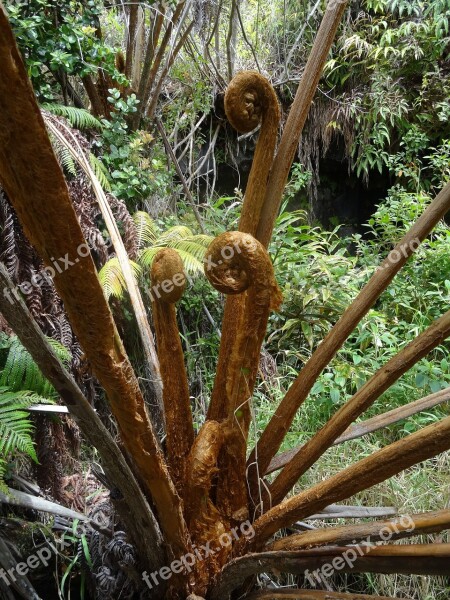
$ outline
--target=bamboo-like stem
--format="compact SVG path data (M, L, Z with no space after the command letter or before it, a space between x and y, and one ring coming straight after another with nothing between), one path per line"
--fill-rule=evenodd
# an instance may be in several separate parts
M324 16L316 37L287 120L277 153L274 160L268 183L256 237L266 248L271 240L274 225L288 176L310 108L314 96L339 25L348 3L346 0L330 0L326 8Z
M177 251L173 249L167 248L159 251L153 260L151 270L152 289L151 294L153 313L163 386L163 397L166 426L166 456L170 473L180 496L184 498L187 459L194 440L194 432L187 376L183 352L176 319L175 302L180 299L185 288L186 279L184 273L183 263Z
M114 440L76 383L57 357L17 291L4 266L0 262L0 287L4 291L0 296L0 310L45 377L50 381L62 398L87 441L97 449L108 481L115 490L121 494L123 499L115 503L118 513L128 535L148 567L160 565L164 563L164 553L158 524L133 474ZM13 302L8 299L7 290Z
M279 550L288 551L305 549L323 546L345 545L358 543L362 540L368 540L372 543L385 540L387 536L392 541L429 533L438 533L445 530L450 529L450 510L442 510L440 511L399 517L390 520L354 525L347 525L317 529L299 534L289 536L276 541L269 546L267 550Z
M28 238L34 246L48 268L55 266L55 286L63 302L73 329L90 363L94 374L104 388L118 425L124 447L139 473L146 491L153 500L163 532L175 552L186 552L188 535L181 510L181 503L170 477L148 414L139 385L119 336L98 279L97 272L71 202L64 176L53 152L43 120L10 27L3 10L0 10L0 59L2 66L0 73L0 179ZM10 140L21 140L13 144Z
M389 573L432 575L450 575L450 544L424 544L422 545L394 545L371 547L368 553L361 553L356 549L336 547L290 552L267 552L250 554L232 561L225 566L218 578L209 596L209 600L228 600L232 592L239 587L246 578L258 573L269 572L278 573L282 572L310 576L314 581L315 577L314 570L327 566L332 567L331 571L359 573ZM334 600L334 593L326 600Z
M309 359L277 408L248 460L250 488L255 495L259 487L259 479L265 472L290 427L298 409L304 402L318 377L360 321L380 296L416 249L419 242L424 240L450 208L450 182L444 188L427 208L421 216L383 262L378 269Z
M142 71L140 77L139 86L137 96L139 103L132 119L132 124L133 128L137 128L145 111L145 103L147 96L147 90L151 87L153 74L151 70L156 47L161 31L165 16L165 6L158 3L156 10L158 11L153 24L153 31L148 33L148 39L144 57Z
M309 441L302 447L298 451L294 457L284 468L270 487L270 492L273 504L280 502L297 481L323 454L349 426L407 371L450 335L450 311L448 311L389 361L345 403Z
M142 97L140 106L137 113L139 118L147 112L147 105L155 79L157 73L170 40L174 26L176 25L183 11L185 4L185 0L181 0L176 6L165 32L161 41L159 48L154 57L153 63L145 81L143 80L145 86ZM154 55L158 38L156 38L153 46L152 47L153 51L152 56ZM157 24L159 37L161 30L162 22Z
M450 401L450 388L445 389L387 412L350 426L346 431L333 442L333 445L338 445L350 440L353 440L387 427L393 424L406 419L409 417L444 403ZM271 462L266 472L266 475L278 470L288 464L295 456L301 447L299 446L276 456Z
M346 499L361 491L369 488L418 463L433 457L450 448L450 416L438 422L434 423L407 437L387 446L341 471L332 477L313 486L309 489L284 501L257 519L254 525L255 534L254 545L258 547L265 542L277 531L322 509L329 504Z

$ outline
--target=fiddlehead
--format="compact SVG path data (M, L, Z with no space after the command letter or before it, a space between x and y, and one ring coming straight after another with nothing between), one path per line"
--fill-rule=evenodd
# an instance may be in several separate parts
M261 131L257 142L252 165L248 181L239 224L239 231L255 235L258 224L274 154L280 118L280 110L276 95L268 80L255 71L244 71L237 74L230 83L225 94L225 111L232 126L242 133L249 132L261 122ZM228 359L235 341L243 306L243 297L227 299L223 320L222 333L217 371L208 414L209 419L220 420L224 418L222 390L224 388Z
M221 512L231 518L238 521L246 517L247 498L245 480L245 461L246 443L250 419L250 409L249 402L252 395L258 369L260 348L265 334L268 317L271 309L277 309L281 301L281 294L275 280L272 264L267 252L262 245L249 234L238 232L229 232L221 235L213 241L206 252L205 271L207 277L215 288L226 294L245 294L242 298L242 313L228 360L224 382L224 389L220 390L227 424L227 442L224 447L225 455L219 460L221 468L219 482L217 488L217 502Z
M166 451L169 470L179 494L183 497L185 478L184 471L187 457L192 446L194 438L193 422L190 405L189 391L183 353L176 320L176 313L174 303L181 298L186 283L182 261L176 250L167 248L159 251L154 258L151 269L152 288L151 293L153 312L161 374L163 385L163 398L166 421Z
M280 111L278 101L274 90L268 80L255 71L244 71L237 74L230 83L225 93L225 112L230 123L238 132L245 133L252 131L261 123L261 130L256 147L247 187L238 230L255 235L264 198L266 186L273 158L280 119Z

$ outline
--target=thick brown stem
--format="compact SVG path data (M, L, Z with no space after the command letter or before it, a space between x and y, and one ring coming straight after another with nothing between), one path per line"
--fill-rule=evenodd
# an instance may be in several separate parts
M302 590L287 590L261 591L253 593L248 596L245 596L244 600L328 600L397 600L393 597L379 596L334 592L320 591Z
M309 489L283 502L270 510L257 520L254 525L255 533L254 543L257 548L265 542L277 531L320 510L331 503L346 499L361 491L369 488L416 464L433 457L450 448L450 416L437 423L434 423L419 431L384 448L361 460L330 478L315 485Z
M400 407L348 427L346 431L334 441L333 445L338 445L350 440L354 440L408 418L409 417L444 403L450 401L450 388L445 389ZM288 464L295 456L300 449L300 446L276 456L271 462L266 472L266 475L278 470Z
M159 38L165 15L165 7L159 4L157 6L157 13L155 17L151 22L151 33L149 33L143 63L142 71L140 77L137 95L139 102L136 113L133 115L132 124L133 128L137 128L145 111L145 105L144 100L146 100L147 94L147 89L151 87L151 76L150 74L155 51Z
M259 476L265 473L270 462L280 446L291 425L297 411L307 397L311 389L321 372L325 368L356 326L380 296L416 249L450 208L450 184L447 184L409 231L392 251L333 328L318 347L306 364L282 401L262 434L257 446L248 460L250 488L255 494L259 486Z
M176 318L175 302L180 299L185 288L185 279L183 263L176 250L168 248L159 251L152 262L151 279L152 283L151 296L161 375L163 383L163 398L166 427L166 455L170 473L180 496L184 497L186 461L194 440L194 433L188 383L183 354Z
M91 107L92 113L96 116L106 116L105 108L100 95L91 75L85 75L82 79L83 84L89 99L91 103Z
M387 536L392 541L429 533L438 533L450 528L450 509L436 512L403 516L391 520L366 523L359 525L348 525L318 529L280 539L269 546L266 550L279 550L288 551L306 549L315 547L353 544L370 538L371 543L385 541Z
M267 552L247 555L232 561L225 566L208 598L212 600L227 600L233 590L237 589L246 578L257 573L270 572L278 573L282 572L309 576L315 579L314 571L326 566L327 573L340 572L365 573L444 575L450 574L450 544L426 544L422 545L407 545L371 547L370 552L363 555L348 548L328 548L290 552ZM325 578L325 574L321 574L321 583ZM334 600L332 595L330 600Z
M115 504L122 522L132 542L137 548L147 567L154 567L163 563L164 555L161 536L157 522L134 476L126 462L119 448L73 379L61 363L37 324L34 320L11 280L4 266L0 262L0 287L4 290L0 297L0 310L45 377L50 381L62 398L87 441L98 450L107 479L115 491L115 497L119 492L123 499Z
M303 446L281 472L270 487L270 492L273 504L280 502L301 476L312 466L346 429L386 391L389 387L422 358L446 339L450 334L450 310L390 360L349 400L333 415L320 431Z
M136 31L138 16L139 5L136 1L130 5L129 10L129 19L127 40L126 49L125 76L129 79L131 79L133 68L134 54Z
M212 481L218 470L218 455L224 443L223 426L215 421L207 421L201 429L193 445L187 464L187 480L185 500L185 515L193 544L200 545L212 543L215 551L204 560L196 563L195 568L195 591L204 595L209 581L213 580L224 563L231 550L224 547L218 550L218 539L229 530L229 524L219 512L211 500L210 496Z
M206 252L205 269L206 275L214 287L223 293L232 294L245 294L242 314L228 360L225 382L225 388L221 392L227 427L227 442L224 447L226 457L220 471L217 489L217 505L221 513L230 518L238 520L247 518L246 511L237 517L236 512L247 507L247 496L245 466L247 437L250 419L250 403L256 379L261 345L265 334L268 317L271 309L277 309L281 301L281 294L276 283L272 265L266 250L251 235L238 232L229 232L221 235L213 241Z
M55 286L62 299L71 323L95 375L105 390L113 413L118 423L123 443L156 507L163 531L175 552L186 552L187 533L181 510L181 503L169 475L136 378L115 327L113 319L100 285L95 267L72 205L63 175L52 149L41 114L5 14L0 9L0 58L2 66L0 73L0 178L27 236L49 268L55 271ZM20 144L11 142L20 139Z
M264 198L265 188L275 148L280 117L279 105L274 91L269 82L257 72L250 71L239 73L228 86L225 97L225 107L228 119L233 127L243 133L252 131L261 121L261 131L258 140L243 204L239 226L239 231L253 235L255 234ZM223 391L225 386L227 363L236 335L244 298L240 296L227 298L223 319L221 343L215 381L208 413L208 419L220 420L226 417L227 411L223 401Z
M142 88L142 96L140 96L141 101L137 113L139 120L145 114L147 105L155 79L157 73L160 66L171 37L172 32L182 13L185 4L184 0L182 0L175 8L160 44L158 51L154 57L155 52L164 19L160 21L158 16L154 32L152 44L149 48L150 58L148 63L144 62L144 68L146 72L146 77L142 76L141 82ZM161 15L164 16L166 12L162 12ZM151 64L150 71L148 69Z

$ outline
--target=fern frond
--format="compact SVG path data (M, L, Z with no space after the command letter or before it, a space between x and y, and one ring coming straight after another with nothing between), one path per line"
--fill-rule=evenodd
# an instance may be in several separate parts
M108 178L109 174L105 166L94 154L90 153L89 156L89 161L92 168L102 188L107 192L111 192L111 186L110 182Z
M105 264L101 269L98 275L105 296L108 301L111 296L122 298L126 285L121 267L117 257L113 257L105 263ZM141 269L140 265L130 260L130 264L135 278L138 279Z
M51 134L49 136L54 151L58 161L63 170L74 177L76 176L77 172L74 160L67 148L63 145L60 142L56 137Z
M160 233L156 224L149 214L143 211L137 211L132 217L136 227L137 233L137 240L139 249L147 245L151 245L156 243L159 233Z
M0 458L4 459L9 453L17 450L25 453L37 462L37 459L31 434L33 430L33 426L29 416L29 412L24 410L33 404L42 403L48 403L48 398L40 396L34 392L26 390L14 391L6 387L0 387Z
M102 130L102 123L88 111L84 109L77 108L70 106L51 104L43 104L42 108L51 113L58 116L61 116L67 119L72 127L79 129L91 129Z
M171 241L179 240L188 238L193 236L192 232L187 226L181 225L177 225L171 227L158 237L157 242L159 246L168 246Z
M12 336L9 341L9 350L3 371L0 375L0 386L6 387L13 392L18 392L24 389L50 401L58 397L57 392L47 379L44 377L28 352L23 346L17 337ZM71 359L71 354L64 346L52 339L48 338L48 341L62 362L67 366Z
M181 250L191 255L198 260L202 262L205 256L206 250L212 240L209 236L204 236L209 238L208 243L204 240L196 240L197 235L190 238L182 239L173 241L168 243L168 246L177 250Z

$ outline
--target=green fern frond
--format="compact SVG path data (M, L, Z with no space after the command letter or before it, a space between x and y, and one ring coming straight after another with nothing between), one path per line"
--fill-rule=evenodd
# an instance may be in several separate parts
M51 134L50 135L50 140L52 144L53 149L60 165L65 172L75 177L77 173L76 167L73 158L67 148L59 142L60 141Z
M43 104L42 108L51 113L58 116L61 116L67 119L72 127L79 129L93 129L100 130L102 129L102 125L100 121L86 110L69 106L53 104Z
M154 244L157 240L159 233L160 233L156 224L149 214L143 211L137 211L132 217L136 227L137 234L138 248L141 248L145 246Z
M140 250L138 254L137 259L140 265L146 270L150 269L154 259L158 251L164 249L164 246L154 246Z
M176 241L177 240L189 238L193 236L192 232L187 226L181 225L177 225L169 228L169 229L159 236L157 241L159 246L168 246L170 242Z
M92 168L101 186L105 191L110 192L112 188L109 179L109 173L104 165L94 154L90 153L89 156L89 161Z
M198 260L202 262L205 256L206 251L213 238L209 236L204 235L200 236L192 236L188 238L178 240L170 241L168 244L168 246L177 250L181 250L191 255Z
M0 375L0 386L6 387L12 391L17 392L21 390L28 390L35 393L48 401L58 398L58 394L54 388L42 374L30 355L20 342L17 337L12 336L9 341L9 349L7 358L3 370ZM71 359L71 354L64 346L48 337L48 341L62 362L67 366Z
M105 263L98 274L101 285L105 296L108 301L111 296L122 298L126 285L122 270L117 257L113 257ZM135 278L138 279L141 269L140 265L130 260L130 264Z
M37 459L31 434L33 430L33 426L29 417L29 411L23 410L34 404L41 403L48 403L48 398L39 395L32 391L26 390L14 391L6 387L0 387L0 457L3 461L10 452L19 451L24 452L37 462Z

